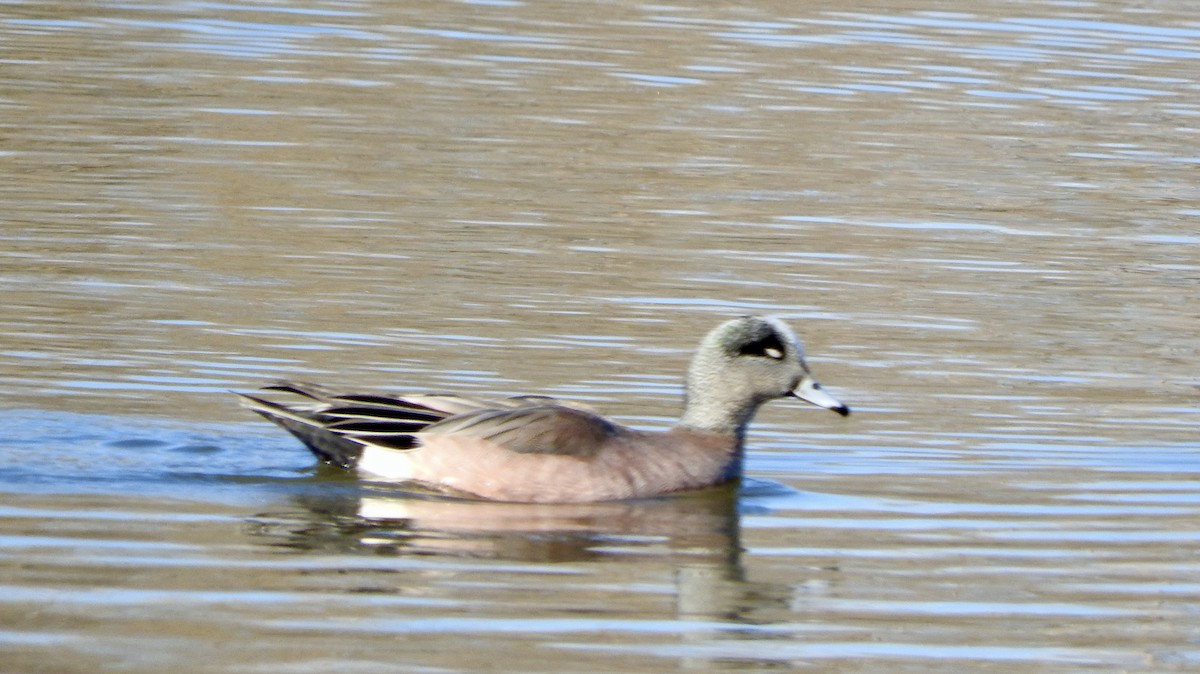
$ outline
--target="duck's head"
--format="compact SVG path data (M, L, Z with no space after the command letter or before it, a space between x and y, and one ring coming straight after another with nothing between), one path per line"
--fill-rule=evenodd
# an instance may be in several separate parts
M759 405L775 398L794 397L845 416L849 414L848 407L823 390L808 368L802 343L787 324L773 317L743 316L723 323L711 331L702 341L688 371L688 403L684 421L685 425L718 429L731 424L738 432L742 431Z

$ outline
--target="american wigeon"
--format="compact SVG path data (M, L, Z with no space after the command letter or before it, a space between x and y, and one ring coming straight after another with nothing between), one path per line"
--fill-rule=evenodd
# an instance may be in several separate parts
M722 323L702 340L688 370L685 407L681 420L668 431L650 432L630 429L581 406L542 396L523 396L487 401L452 395L341 394L313 384L285 382L263 388L300 397L283 405L255 395L239 394L242 404L291 432L323 461L350 469L369 480L416 484L445 492L491 500L550 503L605 501L652 496L718 484L741 477L744 433L759 406L774 398L795 397L846 416L850 409L822 390L807 367L801 342L787 325L775 318L748 316Z

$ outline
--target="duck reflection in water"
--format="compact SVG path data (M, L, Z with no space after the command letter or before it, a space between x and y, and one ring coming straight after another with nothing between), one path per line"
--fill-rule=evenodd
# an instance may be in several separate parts
M786 585L747 581L742 563L739 524L739 497L746 489L733 484L638 501L546 505L458 499L441 495L343 482L347 488L294 497L299 508L259 515L252 523L251 534L268 544L303 554L320 553L402 557L435 555L459 558L492 559L538 564L555 563L666 563L673 571L677 618L735 620L756 609L786 606L793 591ZM785 487L756 481L749 488L765 494Z

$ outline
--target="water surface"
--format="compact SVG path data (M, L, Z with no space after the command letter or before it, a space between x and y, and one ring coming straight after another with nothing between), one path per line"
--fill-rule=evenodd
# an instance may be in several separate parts
M1200 388L1198 343L1200 22L1178 3L911 3L703 6L665 3L315 2L305 4L8 2L0 13L0 191L6 207L0 226L0 421L8 431L0 444L0 669L7 671L483 671L795 671L1191 671L1200 665ZM821 381L856 410L848 420L784 402L768 405L753 428L744 487L634 503L557 507L442 502L365 484L317 467L294 441L236 408L227 393L285 376L369 388L574 396L639 427L665 428L678 412L682 371L699 335L730 314L784 315L803 335Z

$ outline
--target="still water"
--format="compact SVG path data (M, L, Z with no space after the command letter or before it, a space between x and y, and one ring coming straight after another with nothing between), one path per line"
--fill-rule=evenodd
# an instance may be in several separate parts
M0 426L0 670L7 672L470 672L800 671L805 672L1168 672L1200 670L1200 27L1194 2L1086 2L653 3L356 1L184 2L0 2ZM679 409L681 372L700 334L731 314L784 315L805 338L817 376L856 411L847 419L778 401L751 428L746 485L645 502L556 507L433 501L370 485L321 469L288 437L237 408L228 392L285 377L370 388L498 394L541 392L583 400L639 427L665 428Z

